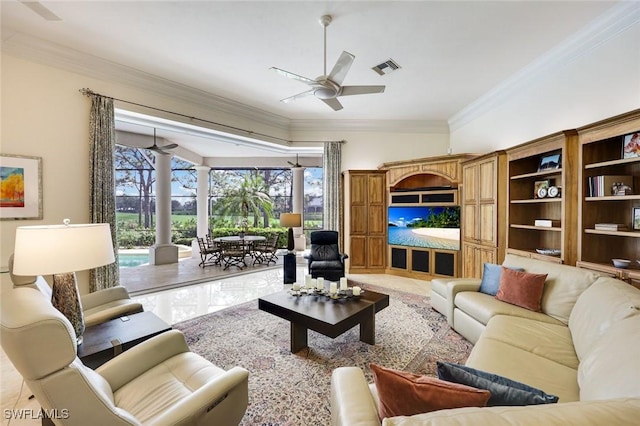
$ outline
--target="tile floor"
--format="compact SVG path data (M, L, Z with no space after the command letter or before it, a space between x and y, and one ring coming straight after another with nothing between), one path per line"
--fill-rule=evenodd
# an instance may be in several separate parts
M167 322L172 324L251 300L284 289L282 267L245 274L226 277L213 281L185 286L168 290L134 296L133 298L143 303L145 310L152 311ZM7 410L15 409L20 410L23 414L31 412L37 414L39 407L36 399L28 400L30 393L27 387L22 385L22 379L4 353L0 350L0 375L2 386L0 395L2 412L2 425L8 425ZM429 294L431 284L427 281L382 274L349 274L349 278L371 284L419 294ZM31 419L12 419L9 424L23 426L39 425L41 420ZM298 265L297 272L298 281L302 280L306 271L304 265Z

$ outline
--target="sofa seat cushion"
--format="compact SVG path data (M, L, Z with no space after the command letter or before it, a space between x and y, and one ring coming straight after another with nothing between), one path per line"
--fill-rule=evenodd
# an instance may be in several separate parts
M505 343L567 366L574 369L578 369L579 361L573 347L571 332L567 326L559 324L552 324L524 318L499 315L490 320L482 336L497 341Z
M471 407L452 410L444 410L407 417L397 417L385 419L382 424L386 426L432 426L447 425L472 426L483 425L500 426L581 425L602 425L633 426L637 425L640 414L640 399L621 399L608 401L576 402L561 404L541 405L521 407L487 407L481 408Z
M177 404L206 384L213 378L224 374L225 371L213 365L195 353L187 352L175 356L154 367L119 389L114 394L115 404L130 413L143 424L152 423L171 407Z
M608 277L601 277L578 298L569 320L569 327L571 331L575 349L580 359L584 358L594 346L599 338L613 325L626 318L634 316L640 316L640 290L622 281Z
M497 315L507 315L532 319L553 324L563 324L562 322L542 313L533 311L498 300L494 297L480 292L459 292L455 298L454 305L484 325L488 323L491 318Z
M587 355L582 359L578 372L578 382L580 386L580 400L593 400L623 398L627 397L640 398L640 316L634 316L618 322L609 328L605 334L597 341Z
M503 376L541 390L549 394L558 396L560 403L565 402L578 401L580 394L577 379L577 370L510 344L483 336L474 347L466 363L470 367Z

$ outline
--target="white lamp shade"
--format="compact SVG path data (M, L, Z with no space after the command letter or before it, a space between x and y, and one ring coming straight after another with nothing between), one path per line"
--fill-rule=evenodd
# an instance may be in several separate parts
M17 227L16 232L14 254L13 275L47 275L67 273L91 269L109 264L115 261L110 225L105 223L93 224L34 226Z
M301 221L301 214L299 213L281 213L280 216L280 225L284 227L298 227L302 226Z

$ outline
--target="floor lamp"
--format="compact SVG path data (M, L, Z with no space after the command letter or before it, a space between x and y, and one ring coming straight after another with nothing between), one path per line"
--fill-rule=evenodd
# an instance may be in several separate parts
M115 261L114 251L109 223L71 225L69 220L65 218L64 225L32 226L24 226L16 228L13 271L13 275L53 275L52 304L69 319L75 331L78 345L82 343L82 335L85 329L83 313L75 275L76 271L86 270L110 264Z

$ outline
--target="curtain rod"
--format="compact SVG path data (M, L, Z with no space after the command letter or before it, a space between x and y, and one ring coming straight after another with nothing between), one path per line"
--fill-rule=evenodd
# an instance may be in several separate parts
M346 140L336 141L295 141L273 136L220 123L209 120L196 117L159 108L125 100L107 96L105 96L95 92L88 88L83 88L78 91L87 97L92 96L96 96L113 100L162 112L178 116L192 120L194 120L227 128L246 133L253 136L260 136L281 141L288 144L297 143L322 143L329 142L346 143Z

